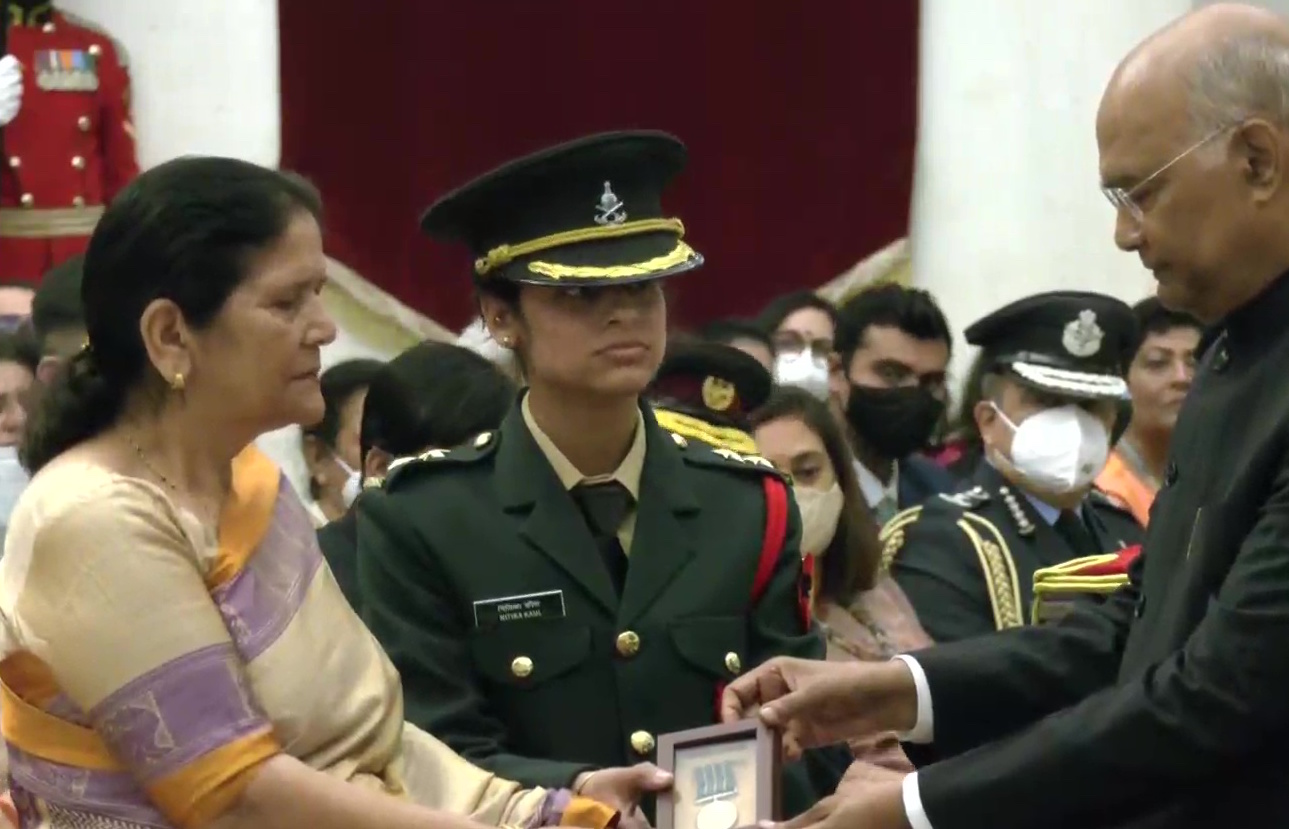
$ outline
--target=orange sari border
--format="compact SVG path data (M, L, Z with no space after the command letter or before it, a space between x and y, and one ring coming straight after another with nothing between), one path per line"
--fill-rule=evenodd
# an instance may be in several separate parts
M195 829L211 822L234 805L253 777L254 771L265 762L280 753L282 749L271 729L267 728L256 734L252 734L221 746L181 769L146 786L149 797L163 813L183 829Z
M220 513L218 532L218 553L205 582L212 590L232 580L246 565L268 530L274 513L281 483L281 473L276 464L255 446L251 444L235 457L232 468L231 494Z

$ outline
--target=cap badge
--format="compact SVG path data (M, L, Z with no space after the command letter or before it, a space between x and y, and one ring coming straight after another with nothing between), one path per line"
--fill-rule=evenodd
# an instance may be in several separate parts
M1101 348L1104 333L1101 328L1097 325L1095 312L1091 310L1082 310L1077 318L1066 325L1063 333L1062 344L1066 351L1074 357L1083 358L1090 357L1098 353Z
M604 185L604 191L598 202L597 213L594 220L597 225L606 226L619 225L626 221L627 217L625 205L614 193L610 182L606 181Z
M722 412L730 408L736 398L736 388L732 383L716 376L707 376L702 385L702 399L705 406L712 411Z

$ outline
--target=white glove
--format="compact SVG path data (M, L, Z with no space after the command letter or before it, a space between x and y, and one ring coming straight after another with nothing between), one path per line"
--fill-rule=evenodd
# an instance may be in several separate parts
M6 55L0 59L0 127L7 125L15 118L21 107L23 88L22 66L16 58L11 55Z

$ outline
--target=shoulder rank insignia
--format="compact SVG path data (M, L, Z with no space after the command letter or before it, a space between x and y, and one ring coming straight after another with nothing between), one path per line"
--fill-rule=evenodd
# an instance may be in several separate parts
M726 447L713 447L699 440L686 440L688 451L684 452L684 457L690 461L729 468L737 468L771 474L786 480L782 473L767 459L757 454L738 452ZM714 464L712 459L719 459Z
M967 510L973 510L988 503L991 499L989 492L981 486L977 485L961 492L939 495L942 499Z
M1018 533L1023 537L1028 537L1034 534L1036 529L1026 513L1016 494L1007 485L999 488L999 493L1016 527Z
M405 477L414 469L425 469L440 465L449 466L473 462L489 455L498 443L495 432L483 432L467 443L454 449L433 448L414 456L399 457L390 462L382 486L387 489L397 481Z

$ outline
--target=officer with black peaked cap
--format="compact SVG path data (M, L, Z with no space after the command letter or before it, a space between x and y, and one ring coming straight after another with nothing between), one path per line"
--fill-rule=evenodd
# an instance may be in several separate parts
M756 445L748 430L749 415L767 401L772 388L772 377L763 364L738 348L720 343L685 337L674 337L669 343L656 377L645 395L652 402L658 425L687 439L699 440L713 446L747 454L756 452Z
M392 464L383 486L359 499L359 574L366 619L402 675L407 718L479 765L527 785L570 788L611 803L628 788L655 789L649 781L622 782L630 764L655 758L656 735L715 723L719 689L744 669L776 655L823 657L824 642L799 611L799 516L790 507L786 483L764 459L677 436L660 427L642 396L664 358L667 311L659 280L698 268L703 257L686 241L682 222L662 210L662 189L685 165L685 147L673 137L657 132L627 132L589 137L509 163L437 201L421 223L431 237L468 246L483 319L495 341L516 353L529 383L500 428L451 451L435 450ZM850 756L830 748L784 768L784 810L793 815L832 791Z
M1105 464L1126 391L1124 376L1135 336L1135 319L1129 306L1114 297L1089 292L1057 291L1026 297L989 314L966 329L967 342L980 347L985 366L974 415L985 449L984 459L962 491L941 496L896 516L883 528L884 556L927 630L938 643L1029 623L1034 571L1083 556L1113 552L1141 540L1142 531L1131 515L1093 489L1093 481Z

